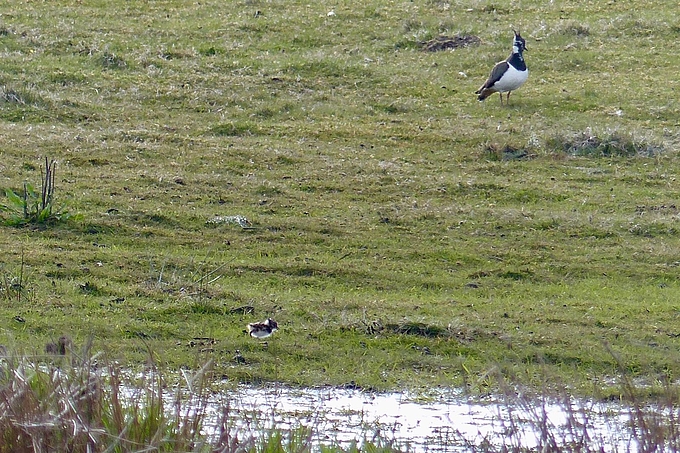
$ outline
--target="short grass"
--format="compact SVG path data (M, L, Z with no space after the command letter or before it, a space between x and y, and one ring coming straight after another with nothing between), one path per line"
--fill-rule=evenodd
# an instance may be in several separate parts
M66 332L78 344L94 333L96 344L131 364L144 361L150 347L168 367L197 366L211 357L225 378L250 382L281 381L299 385L347 384L376 389L468 385L479 390L494 385L496 373L536 386L554 382L585 394L608 384L621 368L646 384L680 375L679 281L680 243L678 174L680 170L676 64L680 31L673 2L649 1L634 12L626 2L546 2L529 0L509 6L483 0L390 2L213 1L113 2L58 0L7 4L0 19L0 188L19 192L26 181L38 187L43 159L56 159L55 205L79 216L46 225L0 228L0 314L3 342L35 351ZM473 94L496 61L507 57L514 27L527 39L530 80L501 108L497 95L480 104ZM480 44L441 52L424 52L421 44L440 35L479 36ZM281 329L265 344L244 335L246 322L275 318ZM229 221L229 216L243 216L249 223Z

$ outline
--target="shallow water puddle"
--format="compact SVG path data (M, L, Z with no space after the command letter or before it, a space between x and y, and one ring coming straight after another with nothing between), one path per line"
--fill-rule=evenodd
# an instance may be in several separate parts
M577 445L582 442L594 449L601 446L604 451L638 451L638 446L630 428L630 414L621 405L530 401L524 398L511 402L487 401L472 401L455 394L441 394L422 402L404 393L369 393L358 390L330 388L302 390L279 386L264 388L246 386L223 396L213 409L216 417L226 405L236 433L242 437L244 433L262 433L272 429L287 431L302 426L311 428L313 445L336 445L347 447L355 440L360 446L363 441L377 442L379 438L403 450L422 452L453 452L468 451L486 443L496 446L534 448L554 440L557 445Z

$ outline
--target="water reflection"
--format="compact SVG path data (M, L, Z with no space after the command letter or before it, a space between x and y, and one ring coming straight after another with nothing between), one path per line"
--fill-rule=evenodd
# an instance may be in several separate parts
M442 392L426 399L405 393L369 393L354 389L325 388L304 390L278 386L264 388L246 386L223 395L214 409L216 419L226 405L235 430L241 433L262 433L272 429L286 431L303 426L311 428L314 445L339 445L345 448L355 442L388 440L401 449L418 452L453 452L470 451L485 445L513 448L534 448L548 444L579 446L587 444L589 451L638 451L638 446L630 428L630 415L620 405L585 402L559 401L548 402L515 397L510 401L491 400L487 401L471 400L453 392Z

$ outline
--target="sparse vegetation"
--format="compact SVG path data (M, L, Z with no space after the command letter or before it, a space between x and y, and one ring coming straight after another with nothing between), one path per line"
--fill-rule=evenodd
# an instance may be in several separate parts
M45 355L21 356L3 346L1 350L0 385L0 452L15 453L49 451L54 453L71 452L135 452L146 451L196 453L203 452L252 452L293 453L319 450L330 453L389 453L409 450L408 443L368 419L360 426L353 426L354 440L336 441L321 426L295 421L295 414L283 412L265 402L258 410L234 411L231 403L240 398L239 393L216 400L211 396L218 386L211 361L190 372L184 371L180 380L160 370L152 358L140 373L125 369L102 353L93 354L90 341L81 350L65 335L55 343L48 343ZM521 391L519 397L515 387L505 389L505 401L497 407L504 417L498 424L506 427L501 437L470 437L459 430L454 419L450 430L431 440L428 448L435 449L491 453L512 451L595 452L612 449L616 451L675 451L679 444L678 427L677 390L667 385L661 387L659 404L650 405L638 398L639 390L624 376L620 390L630 405L595 421L593 408L564 394L548 396ZM287 428L271 426L268 421L272 416ZM555 405L561 408L563 416L555 417ZM599 424L614 422L608 431Z
M190 404L200 412L200 399L205 397L204 388L205 378L199 378L188 395L177 393L175 402L169 404L164 401L162 377L152 368L143 375L140 389L133 387L118 366L109 361L102 369L97 362L100 357L91 355L88 344L83 351L73 349L71 343L66 343L68 347L48 349L47 364L38 359L19 356L3 348L3 361L0 376L0 431L3 441L0 445L0 452L16 453L42 451L67 452L139 451L144 448L152 448L156 451L205 451L205 441L198 431L203 414L181 409L183 404Z

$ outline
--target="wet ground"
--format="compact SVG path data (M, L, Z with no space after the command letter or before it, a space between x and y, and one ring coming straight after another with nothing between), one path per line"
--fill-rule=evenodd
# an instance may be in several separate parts
M494 446L493 450L505 447L540 448L546 445L587 445L590 451L639 451L638 443L632 430L630 411L617 404L592 403L585 401L546 401L514 396L508 399L471 399L451 391L430 393L426 397L400 393L379 394L353 389L324 388L304 390L278 386L264 388L245 386L221 396L213 409L216 417L227 404L234 432L243 435L265 432L273 428L285 431L302 426L311 428L314 445L337 445L347 447L353 443L386 441L404 451L427 452L457 452L478 450L484 444Z

